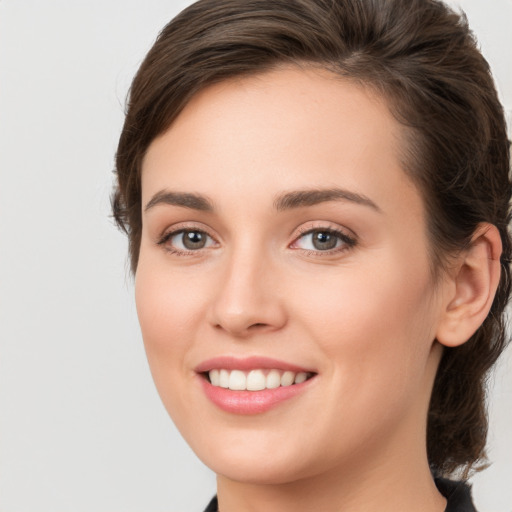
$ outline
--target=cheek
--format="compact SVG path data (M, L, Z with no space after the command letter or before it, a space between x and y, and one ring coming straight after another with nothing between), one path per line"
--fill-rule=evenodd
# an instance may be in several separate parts
M193 437L200 426L191 421L187 413L188 408L182 397L190 397L192 380L195 376L190 367L189 352L193 339L197 338L198 319L202 314L199 291L196 286L191 286L184 273L171 272L157 261L149 261L142 253L136 276L135 287L136 306L147 358L155 386L166 409L178 427Z
M296 315L302 323L302 327L318 345L327 357L330 371L342 388L353 390L357 395L365 394L368 398L360 401L363 405L373 395L378 399L384 391L391 387L412 395L422 384L422 380L434 335L435 310L432 298L433 290L428 263L412 266L392 255L388 259L384 253L378 260L379 264L342 269L335 275L326 276L324 281L316 279L308 283L307 290L297 290L290 296L307 298L307 302L302 301L297 307L301 309L301 313Z
M191 286L184 273L176 272L170 273L168 268L164 268L156 261L145 260L142 252L136 276L135 285L135 296L138 316L147 356L156 386L160 389L164 385L163 380L168 380L179 374L176 370L182 370L184 366L186 353L198 325L197 319L202 313L200 298L200 290L195 286Z
M200 312L202 307L201 301L205 294L205 280L195 278L193 269L172 270L166 259L150 250L145 251L142 247L135 282L135 296L138 316L142 331L152 343L158 344L179 346L185 339L190 330L197 322L197 316Z
M326 279L323 286L317 280L309 286L309 294L297 289L296 296L307 297L307 302L301 303L300 329L322 351L322 378L326 386L316 423L322 430L322 438L330 440L325 457L340 458L362 443L370 450L384 439L391 438L425 414L430 391L429 356L432 340L431 330L433 318L429 296L432 294L429 273L417 274L387 266L386 272L368 267L364 270L346 269L334 279Z

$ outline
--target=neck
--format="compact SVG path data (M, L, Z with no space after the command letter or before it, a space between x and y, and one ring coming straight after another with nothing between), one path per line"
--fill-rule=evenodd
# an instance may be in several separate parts
M220 512L309 512L313 510L322 510L322 512L357 512L363 511L394 512L401 510L413 510L417 512L444 512L446 505L446 501L436 488L426 460L422 459L423 465L389 460L374 461L370 467L364 468L352 463L348 469L340 468L334 471L287 483L266 485L240 482L221 476L217 477L219 508Z

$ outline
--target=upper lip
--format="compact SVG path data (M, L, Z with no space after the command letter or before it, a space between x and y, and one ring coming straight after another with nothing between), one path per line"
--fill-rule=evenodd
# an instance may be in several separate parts
M239 358L231 356L221 356L206 360L200 363L194 370L198 373L204 373L214 369L238 370L247 371L258 369L276 369L286 371L315 373L313 370L279 360L261 356L253 356L245 358Z

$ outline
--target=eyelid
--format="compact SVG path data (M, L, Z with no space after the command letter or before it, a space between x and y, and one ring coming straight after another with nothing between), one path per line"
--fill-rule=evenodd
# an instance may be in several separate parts
M209 228L200 223L179 222L179 223L168 226L157 236L157 243L164 239L169 237L169 235L174 235L181 231L196 231L205 233L217 242L218 242L217 238L211 233Z
M192 224L184 222L186 223L179 223L168 227L156 238L156 244L164 247L169 252L176 255L192 256L196 256L202 253L203 250L210 249L210 247L206 247L193 250L185 250L168 247L165 244L175 236L188 231L203 233L213 240L217 244L219 243L216 237L211 234L210 230L202 225Z
M316 223L305 226L301 226L298 230L298 234L295 235L290 247L305 252L309 255L320 256L324 255L325 256L343 252L357 245L358 240L356 235L349 229L327 222L315 224ZM315 249L315 250L299 248L294 248L293 245L304 236L316 232L322 232L322 231L332 233L342 241L342 246L324 250Z
M353 247L357 244L357 236L349 229L327 222L318 221L313 223L299 227L291 243L287 247L317 256L327 256L343 252ZM204 247L192 250L186 250L166 247L166 243L175 236L187 231L194 231L203 233L218 245L220 243L215 236L211 234L210 230L202 224L182 222L171 226L165 229L157 239L156 243L163 246L167 251L176 255L195 256L202 254L205 249L210 249L213 247ZM318 249L312 250L293 246L300 238L312 233L322 231L332 233L340 239L342 243L342 246L324 250Z
M327 231L338 232L347 238L357 240L357 235L351 230L345 227L333 223L329 221L314 221L301 225L297 230L297 234L293 237L296 239L305 234L310 233L314 231L320 231L324 230Z

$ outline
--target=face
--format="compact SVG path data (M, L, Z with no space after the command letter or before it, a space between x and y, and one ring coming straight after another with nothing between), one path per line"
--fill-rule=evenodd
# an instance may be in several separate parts
M213 85L194 97L167 132L152 142L144 160L142 176L143 229L136 280L137 309L151 371L164 405L185 438L201 459L221 476L248 482L282 483L381 460L424 449L424 428L429 396L438 359L433 343L440 316L440 301L431 276L422 196L403 171L400 159L401 129L381 99L359 86L319 70L289 68Z

